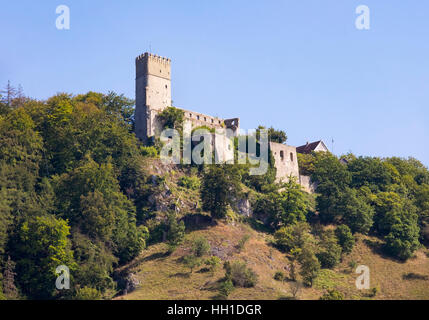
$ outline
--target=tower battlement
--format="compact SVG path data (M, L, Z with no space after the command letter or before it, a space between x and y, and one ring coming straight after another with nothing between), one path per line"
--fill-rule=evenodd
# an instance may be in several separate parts
M151 75L153 76L162 78L170 80L171 78L171 59L152 54L146 52L145 54L139 55L136 59L136 78L143 76Z
M145 53L140 55L137 58L136 56L136 61L145 60L151 60L158 63L162 63L169 64L171 63L171 59L146 52Z

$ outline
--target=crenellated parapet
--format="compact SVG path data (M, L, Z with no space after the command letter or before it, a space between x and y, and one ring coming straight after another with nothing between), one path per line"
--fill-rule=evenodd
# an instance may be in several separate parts
M152 54L146 52L143 54L136 57L136 78L143 76L151 75L167 79L171 79L171 59Z

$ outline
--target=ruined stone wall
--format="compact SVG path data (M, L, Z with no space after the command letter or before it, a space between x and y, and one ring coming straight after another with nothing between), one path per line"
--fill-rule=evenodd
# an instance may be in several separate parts
M214 129L230 129L236 134L239 128L239 118L228 119L224 119L217 117L215 117L197 112L181 109L184 113L184 117L185 121L190 121L192 124L192 128L204 126Z
M299 183L306 192L310 193L314 193L317 186L316 183L313 183L310 176L300 175Z
M291 146L274 142L270 142L270 148L273 156L275 160L275 166L277 170L276 177L276 181L279 182L281 181L286 182L290 176L297 178L297 182L299 182L299 174L298 161L296 151L296 147Z

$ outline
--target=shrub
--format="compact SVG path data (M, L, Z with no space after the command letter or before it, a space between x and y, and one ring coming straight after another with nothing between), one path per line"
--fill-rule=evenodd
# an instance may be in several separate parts
M214 272L220 264L221 263L221 259L220 258L216 256L213 256L208 259L207 259L205 263L208 267L210 271L210 272L214 273Z
M328 290L328 292L324 294L324 295L320 297L320 300L342 300L344 299L344 295L340 292L338 290L332 289L333 290Z
M417 274L419 273L409 272L411 273L404 274L403 277L404 280L428 280L429 278L427 275Z
M208 253L210 250L210 245L206 238L202 237L195 239L193 243L193 251L195 256L197 257L201 257Z
M338 246L337 240L333 233L334 232L325 232L322 237L322 240L320 244L321 248L320 253L319 251L316 255L320 263L322 268L332 268L336 266L340 262L342 249L339 244Z
M349 266L352 270L352 271L356 269L358 265L358 264L355 260L351 260L353 261L350 261L348 265L349 265Z
M190 269L190 273L192 273L194 269L195 268L201 265L201 260L197 257L193 255L188 255L183 257L183 263Z
M231 280L229 279L228 279L223 282L222 282L220 286L219 291L220 296L226 299L231 294L234 289L234 286Z
M180 187L181 186L184 187L188 189L195 190L199 189L200 185L200 180L198 177L194 176L183 176L179 179L178 183Z
M142 155L146 157L150 157L153 158L158 156L158 150L153 146L142 146L140 149Z
M84 287L82 288L78 288L75 295L74 299L77 300L101 300L101 294L97 289L88 287Z
M275 243L278 248L283 251L289 251L295 249L303 248L306 244L313 241L313 237L310 233L310 229L308 224L304 222L298 222L297 224L285 226L276 231L274 235Z
M283 281L285 280L285 276L283 272L281 271L277 271L274 276L274 279L278 281Z
M338 242L342 248L343 252L347 254L351 252L353 248L355 243L355 239L350 229L347 225L341 225L336 228L335 233L336 236L338 240Z
M244 248L245 245L250 238L250 235L246 234L248 235L243 236L240 240L237 246L238 251L241 252Z
M375 297L378 291L378 288L376 287L374 287L370 289L370 292L368 296L371 297Z
M293 300L297 300L298 293L299 293L302 287L302 286L301 282L295 281L294 281L289 284L290 290L292 294L292 298Z
M3 292L3 288L1 279L1 275L0 278L0 301L2 300L6 300L6 298Z
M245 262L236 261L231 263L227 261L224 266L226 273L226 278L231 280L234 285L235 286L248 288L249 287L254 287L258 281L258 277L256 273L252 270L248 268Z

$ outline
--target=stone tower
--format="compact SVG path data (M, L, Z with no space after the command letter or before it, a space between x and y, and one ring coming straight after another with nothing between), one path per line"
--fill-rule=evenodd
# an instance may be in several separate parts
M159 134L160 130L155 119L156 115L164 109L172 104L171 97L171 60L166 58L151 54L146 52L136 58L136 98L135 121L135 128L136 136L146 143L148 138Z

